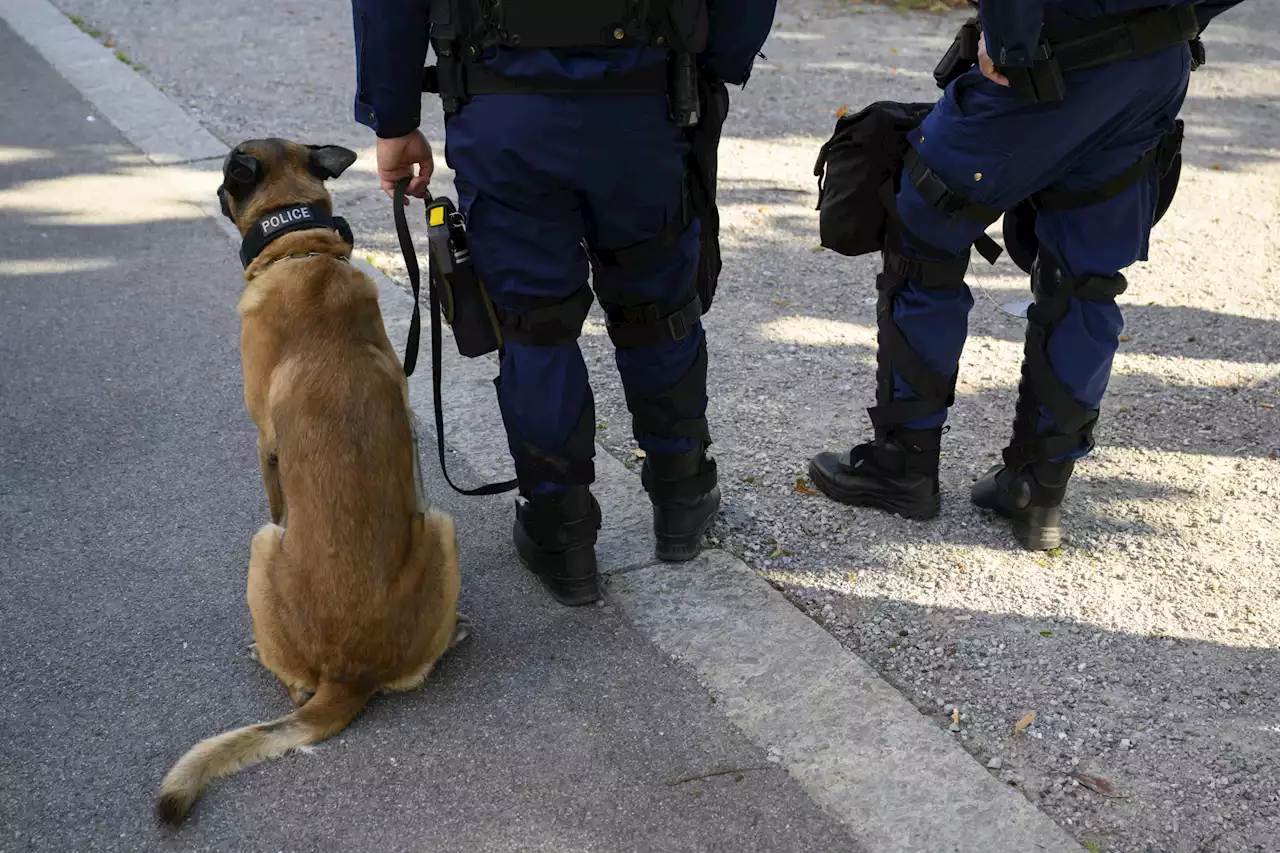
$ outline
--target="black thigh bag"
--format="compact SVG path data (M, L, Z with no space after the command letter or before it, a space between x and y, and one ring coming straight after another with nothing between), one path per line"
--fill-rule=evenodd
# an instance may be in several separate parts
M916 128L934 107L934 103L903 103L883 101L874 103L857 113L839 118L833 135L820 151L813 174L819 178L820 243L826 248L844 255L856 256L879 251L884 244L888 213L881 195L886 183L895 181L908 147L908 134Z

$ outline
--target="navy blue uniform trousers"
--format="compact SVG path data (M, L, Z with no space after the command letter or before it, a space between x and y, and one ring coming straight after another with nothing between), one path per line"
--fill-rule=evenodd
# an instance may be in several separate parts
M626 94L556 95L477 95L446 122L446 159L455 172L460 206L468 218L470 246L477 274L495 303L506 312L523 313L538 304L568 298L585 286L592 268L584 248L612 250L635 245L660 233L680 212L686 141L683 132L670 121L665 95ZM584 358L576 342L545 346L506 341L502 355L499 392L514 456L530 450L556 464L583 461L563 459L566 442L586 411L594 435L593 405ZM657 304L665 315L684 304L692 288L698 257L698 226L695 220L671 248L640 269L602 268L593 282L598 292L624 293L629 304ZM616 350L616 363L630 401L662 396L693 368L704 342L700 322L682 339ZM650 454L691 450L699 440L636 430L639 445ZM521 487L535 493L557 492L566 485L549 476ZM699 418L706 410L705 383L698 402L679 417Z
M1008 89L986 80L976 68L953 82L910 140L923 162L950 187L974 201L1005 209L1049 186L1073 192L1093 188L1132 167L1171 129L1185 97L1190 69L1189 48L1181 45L1139 58L1066 75L1066 97L1060 102L1020 105ZM1146 257L1158 197L1154 171L1115 197L1088 207L1039 213L1036 229L1042 250L1049 252L1069 276L1110 276ZM1124 321L1116 303L1072 299L1069 310L1048 341L1049 364L1072 396L1087 409L1097 410L1106 389ZM967 318L974 301L969 289L927 289L911 284L895 299L893 318L914 350L942 377L955 374L967 335ZM984 229L981 223L953 219L929 206L904 174L896 203L907 230L923 241L961 258ZM946 411L906 425L913 428L937 427L946 421ZM896 374L894 399L917 399L909 386ZM1041 409L1041 433L1053 430L1051 416Z

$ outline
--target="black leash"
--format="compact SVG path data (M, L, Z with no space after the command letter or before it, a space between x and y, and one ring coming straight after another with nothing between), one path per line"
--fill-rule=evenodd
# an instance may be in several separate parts
M483 496L501 494L515 489L519 482L515 479L493 483L472 489L459 488L452 480L447 470L445 456L442 397L442 333L441 310L434 262L429 252L428 259L428 288L431 325L431 349L434 414L439 463L446 482L457 492L466 496ZM419 302L420 290L420 271L405 211L405 194L410 179L404 178L397 182L393 197L394 217L398 239L412 288L414 303L404 360L405 377L411 376L415 368L420 342L421 323Z

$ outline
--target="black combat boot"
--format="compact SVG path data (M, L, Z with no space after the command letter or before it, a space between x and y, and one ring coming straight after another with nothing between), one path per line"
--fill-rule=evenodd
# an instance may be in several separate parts
M594 548L601 523L600 507L587 486L579 486L560 493L523 496L517 501L514 529L514 540L521 563L536 574L548 590L560 603L572 606L589 604L600 599L596 556Z
M1014 534L1027 550L1042 551L1059 547L1062 539L1061 506L1074 465L1073 459L1062 462L1038 461L1018 470L998 464L972 486L971 499L975 505L1012 519Z
M849 453L823 452L810 461L809 474L818 490L834 500L849 505L875 508L911 519L924 520L936 517L940 509L939 460L942 428L918 430L898 427L872 442L856 446Z
M679 454L648 454L642 468L642 482L652 501L656 557L662 561L679 562L691 560L700 554L704 536L714 520L721 501L715 460L705 456L705 445Z

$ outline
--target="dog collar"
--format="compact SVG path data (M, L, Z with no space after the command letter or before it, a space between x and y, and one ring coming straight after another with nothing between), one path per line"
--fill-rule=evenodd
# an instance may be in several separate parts
M331 215L314 204L306 203L287 206L270 211L253 224L243 237L240 252L241 263L246 269L270 243L286 234L305 229L324 228L335 230L347 243L353 243L353 236L350 227L344 218Z

